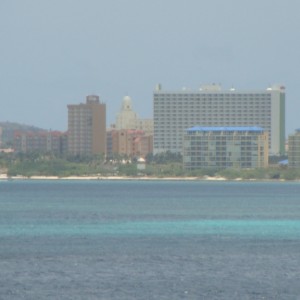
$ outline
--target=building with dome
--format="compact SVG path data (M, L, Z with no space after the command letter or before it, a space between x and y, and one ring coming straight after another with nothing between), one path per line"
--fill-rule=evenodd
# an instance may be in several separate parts
M122 130L126 129L135 130L142 130L148 135L153 135L153 120L151 119L139 119L138 114L133 111L132 106L132 102L131 97L127 96L126 95L123 99L122 103L121 110L117 115L116 119L115 128L117 130Z
M133 111L132 106L132 101L129 96L125 96L122 102L121 111L117 115L116 119L116 123L107 132L107 152L108 156L114 156L114 154L131 156L135 157L140 156L145 157L149 153L153 152L153 119L140 119L137 114Z
M118 114L116 120L115 128L118 130L125 129L136 129L138 118L137 114L132 110L132 101L130 97L126 96L123 98L121 110Z

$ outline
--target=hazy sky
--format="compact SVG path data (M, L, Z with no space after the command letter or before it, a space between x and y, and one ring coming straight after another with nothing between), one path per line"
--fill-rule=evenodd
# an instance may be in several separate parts
M286 86L286 121L287 135L300 127L300 75L300 0L294 0L130 0L0 0L0 99L1 103L0 121L14 121L47 129L67 130L67 104L84 102L86 95L94 93L99 95L101 99L107 106L107 124L113 123L121 105L122 99L127 94L132 97L134 110L142 117L152 117L152 96L155 85L160 82L164 89L180 89L184 86L193 89L198 89L200 85L210 83L220 83L224 89L234 87L239 90L252 89L264 89L273 84L279 83Z

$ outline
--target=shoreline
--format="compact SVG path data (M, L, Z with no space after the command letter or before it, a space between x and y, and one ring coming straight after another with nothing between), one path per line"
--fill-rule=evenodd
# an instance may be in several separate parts
M30 177L18 175L19 176L7 176L7 174L0 174L0 181L27 180L66 180L66 181L70 180L95 181L109 180L130 181L214 181L249 182L299 182L299 179L294 180L276 179L244 179L240 178L230 179L223 177L218 176L214 177L207 176L199 177L155 177L143 176L139 177L125 176L70 176L66 177L52 176L30 176Z

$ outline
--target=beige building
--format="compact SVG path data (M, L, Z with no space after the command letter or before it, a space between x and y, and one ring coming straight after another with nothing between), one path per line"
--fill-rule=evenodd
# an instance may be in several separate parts
M106 104L100 102L98 95L90 95L86 97L86 103L68 105L68 152L71 154L76 155L78 154L83 155L106 154Z
M14 149L16 152L29 153L35 152L40 153L47 153L64 154L66 150L67 139L67 135L65 132L55 131L30 131L32 132L26 131L16 131L14 135Z
M148 135L154 136L153 135L153 131L154 133L153 126L153 119L138 119L137 122L136 129L138 130L142 130Z
M132 106L132 101L130 97L126 96L123 98L121 110L117 115L116 120L115 129L119 130L128 129L141 130L145 132L145 133L149 135L153 135L153 120L151 119L139 119L138 115L133 111Z
M136 125L138 118L137 114L132 110L132 102L130 96L126 96L123 98L121 110L117 115L115 127L117 130L124 129L136 129Z
M217 168L221 169L228 168L264 168L268 166L268 134L262 128L256 127L192 127L194 128L187 129L184 135L184 143L183 160L185 169L191 170L205 168Z
M300 129L297 129L295 133L293 135L289 135L288 140L288 166L292 168L300 168Z

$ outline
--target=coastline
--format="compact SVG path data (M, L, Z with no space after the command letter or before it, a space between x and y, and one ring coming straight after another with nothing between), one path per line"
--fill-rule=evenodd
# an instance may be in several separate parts
M201 180L201 178L197 177L153 177L143 176L139 177L125 176L70 176L66 177L52 176L31 176L29 177L20 175L16 176L7 176L7 174L0 174L0 180L146 180L175 180L179 181L188 180ZM226 178L222 178L222 180L226 180ZM208 180L212 180L212 177L211 179ZM219 180L221 179L216 179Z
M31 176L29 177L20 175L14 176L7 176L7 174L0 174L0 181L2 180L6 181L9 180L64 180L78 180L89 181L108 180L131 181L231 181L238 182L236 181L249 182L284 182L288 181L293 182L299 182L299 179L295 180L275 179L247 179L239 178L229 179L225 177L218 176L214 177L209 176L197 177L162 177L140 176L141 177L125 176L75 176L62 177L56 176Z

